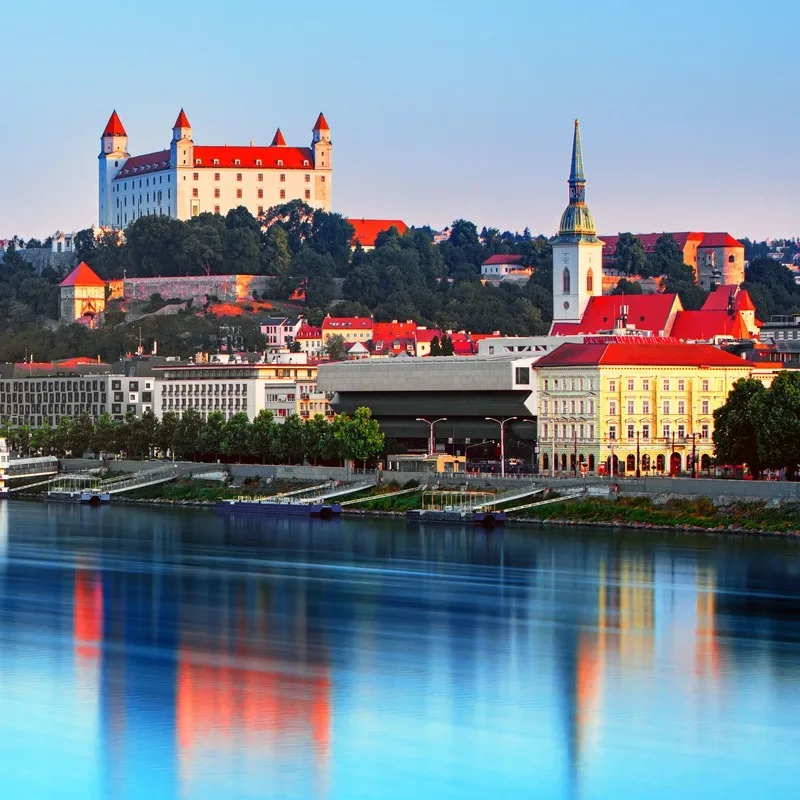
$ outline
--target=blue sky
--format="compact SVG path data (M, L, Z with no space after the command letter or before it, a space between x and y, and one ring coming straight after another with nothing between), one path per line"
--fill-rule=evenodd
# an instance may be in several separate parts
M553 234L565 202L572 119L582 119L588 198L600 231L727 230L737 236L800 236L797 193L800 68L795 50L800 8L794 2L599 2L576 4L506 0L500 2L407 0L403 3L345 0L317 4L141 0L136 4L28 0L4 5L3 67L0 74L4 111L0 134L0 235L45 236L57 228L78 229L96 221L99 136L113 107L127 128L131 154L166 147L178 109L185 107L200 144L268 143L279 125L290 144L307 144L316 114L324 111L334 140L334 209L349 216L399 217L412 224L442 227L459 216L497 228Z

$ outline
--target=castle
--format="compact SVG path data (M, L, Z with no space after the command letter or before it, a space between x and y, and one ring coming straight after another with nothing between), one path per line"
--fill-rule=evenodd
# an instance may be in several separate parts
M269 146L194 145L192 128L182 108L172 129L172 140L168 149L136 156L129 156L127 133L116 111L112 113L102 134L99 161L99 227L123 228L143 216L160 215L186 220L205 212L224 214L234 207L245 206L256 217L270 207L297 199L329 212L332 207L332 173L330 128L321 112L313 126L311 147L289 147L279 128Z

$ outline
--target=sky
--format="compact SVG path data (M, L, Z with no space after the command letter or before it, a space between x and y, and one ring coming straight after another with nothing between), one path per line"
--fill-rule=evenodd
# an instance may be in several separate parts
M334 210L352 217L401 218L409 224L441 228L460 217L488 227L553 235L565 205L573 119L581 118L588 201L600 233L715 230L753 238L800 236L798 147L800 71L796 43L800 4L786 0L645 3L602 0L581 4L531 0L406 0L401 4L370 0L334 0L324 3L152 0L124 4L89 0L5 0L0 88L4 106L0 128L0 238L38 236L88 227L97 220L97 156L104 124L115 107L127 130L131 155L167 147L179 108L186 108L197 144L268 144L279 125L290 145L308 145L316 115L323 110L332 130Z

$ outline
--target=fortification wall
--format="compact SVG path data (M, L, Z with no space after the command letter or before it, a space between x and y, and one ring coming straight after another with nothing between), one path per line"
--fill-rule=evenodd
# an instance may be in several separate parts
M156 293L165 299L201 300L205 297L216 297L222 302L239 302L252 299L254 292L261 296L269 287L273 279L267 276L241 275L213 275L203 276L132 278L110 282L111 298L123 296L127 301L147 301Z
M45 267L51 267L61 272L66 273L73 266L77 263L76 257L76 253L54 253L48 248L33 248L29 249L20 249L16 251L20 256L33 265L39 275ZM0 264L4 259L5 253L0 250Z

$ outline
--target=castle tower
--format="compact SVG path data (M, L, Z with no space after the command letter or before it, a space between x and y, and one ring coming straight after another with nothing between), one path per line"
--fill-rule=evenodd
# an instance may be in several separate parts
M106 290L106 282L97 275L85 262L81 262L59 285L60 299L60 322L65 325L80 320L93 328L105 310Z
M585 200L585 184L579 122L576 118L575 122L569 185L569 204L562 215L558 235L553 244L553 322L580 322L590 297L602 295L602 241L597 238L594 221Z
M312 130L312 145L314 157L315 177L315 197L322 202L323 207L331 208L332 204L332 146L330 136L330 129L324 116L321 111Z
M191 178L190 172L194 164L194 143L192 139L192 127L182 107L172 129L173 134L170 146L170 166L175 172L175 216L180 219L199 216L200 204L198 199L193 199L191 181L186 178Z
M111 115L101 137L101 151L98 156L99 166L99 214L98 218L100 227L113 226L119 227L111 193L111 184L113 180L128 159L127 147L128 137L125 129L115 109Z

